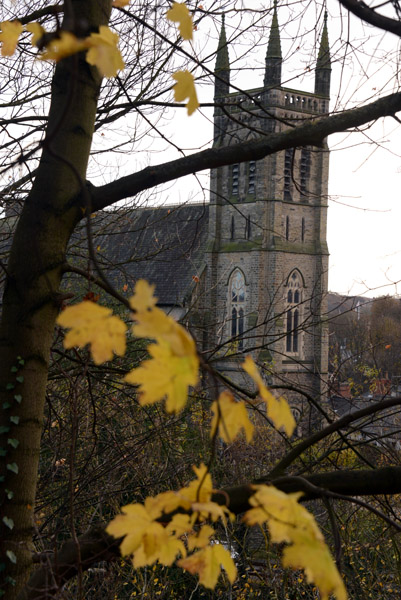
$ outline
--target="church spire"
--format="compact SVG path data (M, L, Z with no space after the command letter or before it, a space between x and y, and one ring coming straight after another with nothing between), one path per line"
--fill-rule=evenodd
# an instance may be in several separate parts
M215 75L217 76L215 79L215 97L220 96L224 96L229 93L230 71L230 67L228 49L225 26L225 16L223 12L222 25L219 39L215 69Z
M324 96L329 97L330 93L331 65L330 49L329 44L327 22L327 10L324 16L324 23L318 55L316 66L315 81L315 93Z
M275 87L281 85L281 76L282 58L280 37L277 13L277 0L274 0L274 9L266 57L266 66L264 82L264 87Z

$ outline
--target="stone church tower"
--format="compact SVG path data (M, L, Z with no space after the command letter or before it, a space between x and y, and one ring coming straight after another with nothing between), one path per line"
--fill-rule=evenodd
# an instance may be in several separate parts
M326 236L329 152L325 144L321 147L300 147L283 151L262 160L245 162L215 169L211 173L206 289L211 301L209 309L210 331L209 347L220 343L220 357L251 352L271 372L270 383L295 385L316 396L324 391L328 365L328 348L327 329L325 325L328 259ZM215 73L214 146L233 144L278 132L328 111L331 69L326 17L316 67L314 92L310 93L284 87L281 83L282 59L279 25L275 5L268 44L263 86L242 93L230 91L230 67L224 20L219 41ZM220 366L226 374L233 377L238 370L238 361L228 359Z

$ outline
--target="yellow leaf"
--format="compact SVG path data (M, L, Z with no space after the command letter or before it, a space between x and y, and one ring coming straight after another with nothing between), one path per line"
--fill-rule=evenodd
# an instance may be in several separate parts
M180 3L174 2L172 8L167 12L166 16L170 21L179 23L179 28L180 34L183 39L189 40L193 40L193 25L192 18L187 7L184 3Z
M154 520L143 505L139 504L131 504L122 508L123 515L117 515L113 521L107 526L106 531L111 535L115 537L120 537L125 536L120 546L120 551L123 556L134 554L134 566L137 568L143 566L152 564L158 560L162 564L168 566L172 564L179 553L184 557L186 554L185 548L182 542L174 537L170 536L170 532L159 523Z
M283 398L276 399L270 391L266 387L255 364L250 356L247 356L242 366L242 367L250 376L258 386L260 396L265 403L267 410L267 414L277 429L283 428L289 437L291 436L296 426L296 423L289 406L286 400Z
M188 536L188 550L192 551L198 548L203 548L210 544L210 539L216 531L209 525L203 525L197 534Z
M254 507L245 513L244 520L248 525L267 523L272 541L276 543L286 542L291 545L283 550L283 565L298 569L304 569L309 582L314 584L319 588L322 600L328 600L331 593L339 600L347 600L346 590L321 533L312 514L297 502L302 493L286 494L271 486L261 485L255 486L256 492L248 502Z
M64 347L68 349L75 346L83 347L89 343L92 356L95 364L100 364L113 358L113 352L118 355L124 355L126 347L126 326L120 318L112 315L112 310L89 301L84 301L79 304L68 307L58 316L57 323L63 327L71 329L66 335L64 341Z
M157 298L153 295L155 286L142 279L138 280L135 286L134 295L130 299L130 305L133 310L140 312L145 312L151 309L156 306L157 302Z
M207 466L202 463L199 467L193 466L193 469L197 477L195 480L191 481L189 485L179 491L180 494L185 496L191 502L208 502L211 498L213 491L212 479L207 467Z
M129 373L125 378L129 383L140 386L140 393L139 400L142 405L152 404L161 400L166 397L166 411L171 412L179 412L186 404L188 393L188 387L197 385L199 362L194 341L187 331L161 310L155 306L157 300L153 296L153 287L141 280L136 283L134 296L130 300L130 305L135 311L134 318L136 322L133 326L134 336L154 339L156 343L148 345L148 351L151 358L142 362L140 366Z
M91 34L87 41L89 48L86 59L89 64L96 66L101 74L106 77L111 77L116 76L118 70L124 69L125 65L120 52L117 46L119 38L117 34L112 32L107 26L100 26L99 33L95 33Z
M124 7L129 5L130 0L113 0L113 7L123 8Z
M226 514L231 515L230 511L224 506L222 506L214 502L211 501L207 502L196 502L192 503L191 510L195 512L199 513L201 520L209 519L215 522L220 518L225 524L226 520Z
M182 102L188 98L188 101L186 105L189 117L199 107L193 75L189 71L185 70L186 71L178 71L172 75L173 79L177 82L173 87L174 93L174 97L177 102Z
M107 533L116 538L125 536L120 546L120 551L123 556L132 554L138 549L142 542L142 537L147 529L153 521L152 517L148 513L145 507L140 504L131 504L121 508L123 514L115 517L109 524L106 529Z
M147 349L152 359L143 361L141 365L126 375L125 380L129 383L140 386L139 402L143 406L157 402L166 397L166 411L177 413L183 409L186 403L188 395L188 387L195 386L198 380L198 361L196 356L181 357L174 355L170 346L165 342L161 341L157 344L150 344Z
M38 42L45 32L44 28L37 22L33 22L26 25L25 29L32 34L31 42L32 46L36 46L37 42Z
M23 26L19 21L5 21L0 23L1 28L0 37L0 42L2 43L1 54L3 56L9 56L13 55L16 49L18 42L19 37L22 32Z
M206 547L188 557L178 561L177 565L193 574L198 574L200 583L210 589L214 589L217 583L221 570L221 565L225 570L229 580L232 584L235 579L237 571L234 563L229 552L220 544L206 546Z
M84 40L78 38L72 33L65 31L61 31L58 37L54 39L47 44L45 52L38 57L42 60L53 60L57 62L69 56L80 52L86 49L86 44Z
M304 570L309 583L313 583L319 588L321 600L329 600L332 594L339 600L347 600L347 594L346 589L327 547L323 542L309 538L302 540L300 535L298 541L291 546L284 549L283 554L283 566Z
M223 391L220 395L218 401L213 402L211 409L214 414L211 425L211 437L213 437L218 426L220 437L227 443L232 442L239 434L241 429L243 429L248 443L252 440L254 428L248 417L247 410L244 402L236 402L232 394L227 391Z

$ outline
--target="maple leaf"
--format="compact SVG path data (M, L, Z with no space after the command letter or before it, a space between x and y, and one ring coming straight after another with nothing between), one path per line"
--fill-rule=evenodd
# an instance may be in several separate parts
M248 502L254 507L245 513L244 520L248 525L262 524L267 522L272 541L276 543L286 542L291 545L283 550L283 565L298 569L304 569L309 582L315 584L319 589L322 600L328 600L331 593L339 600L346 600L347 594L343 583L321 533L312 514L307 511L298 501L302 493L285 494L272 486L261 485L255 486L256 492Z
M188 550L191 551L196 549L203 548L210 544L210 538L214 535L215 531L211 526L206 524L201 527L197 534L193 534L188 537Z
M186 105L189 117L199 107L193 75L189 71L185 70L186 71L178 71L172 75L173 79L177 82L173 87L174 97L177 102L182 102L188 98L188 101Z
M45 32L45 29L37 22L33 22L26 25L25 29L32 34L31 42L32 46L36 46L37 43L41 38Z
M179 29L181 37L186 40L193 40L193 25L192 18L187 7L184 3L180 3L174 2L171 9L170 8L166 14L168 20L179 23Z
M155 307L157 303L157 299L154 295L155 286L148 283L146 280L141 279L137 281L135 286L134 295L130 299L130 305L132 309L140 313L145 312Z
M102 76L109 77L116 76L118 70L124 69L125 65L120 52L117 46L119 38L117 34L112 32L107 26L100 26L99 33L92 33L87 39L87 43L89 47L86 57L88 63L97 67Z
M232 584L236 577L237 571L234 563L229 551L224 548L221 544L215 544L211 546L209 545L197 552L189 556L178 561L177 565L188 571L192 574L198 574L200 583L210 589L214 589L217 583L221 570L221 565L225 570L229 580Z
M197 385L198 378L199 361L194 340L185 329L155 305L157 300L153 295L154 286L150 286L147 282L141 280L136 283L134 296L130 300L130 306L136 311L134 315L135 323L132 329L135 336L155 339L156 343L150 344L147 349L151 358L142 362L140 366L126 375L125 380L132 384L140 386L139 402L143 405L152 404L166 398L166 411L178 413L186 404L188 393L188 387Z
M244 402L236 402L232 394L227 391L223 391L220 395L217 401L213 402L211 409L214 414L211 425L211 437L213 437L218 426L220 437L227 443L231 443L239 434L241 429L243 429L248 443L250 442L253 436L254 426L250 421L248 416L246 407Z
M119 317L112 315L112 310L89 301L85 301L76 305L67 307L57 318L57 323L63 327L71 329L66 335L64 341L64 347L68 349L75 346L83 347L89 344L92 356L95 364L100 364L113 358L113 352L120 356L124 355L126 347L126 338L125 336L127 327Z
M259 390L259 394L266 405L268 417L269 417L277 429L283 428L289 437L291 436L296 426L296 423L289 406L286 400L282 396L278 399L274 397L272 393L267 389L254 362L250 356L247 356L242 366L242 367L250 376L257 385Z
M46 49L38 58L42 60L53 60L57 62L69 56L85 50L87 46L85 40L79 39L73 34L67 31L61 31L58 37L53 39L46 45Z
M4 21L0 23L1 28L0 37L0 42L2 43L1 54L3 56L12 56L16 49L18 42L19 37L22 32L23 26L19 21L15 20L16 21Z

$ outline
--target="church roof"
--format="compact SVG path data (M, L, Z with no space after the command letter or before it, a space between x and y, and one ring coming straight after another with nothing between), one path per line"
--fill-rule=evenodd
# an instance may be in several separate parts
M209 206L204 204L189 204L181 206L139 209L122 209L115 211L104 211L94 219L94 243L100 265L115 287L121 290L126 283L130 290L137 280L143 278L156 286L155 292L160 305L182 306L192 289L204 266L204 258L207 241Z

